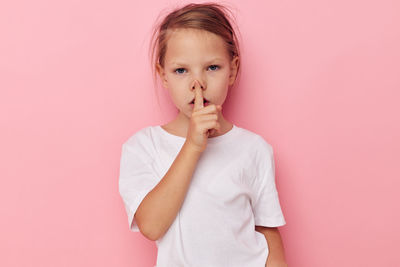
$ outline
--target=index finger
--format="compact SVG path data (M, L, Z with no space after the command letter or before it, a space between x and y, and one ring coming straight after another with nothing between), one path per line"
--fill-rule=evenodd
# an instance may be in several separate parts
M194 84L195 90L194 108L194 111L204 108L204 102L202 93L202 89L201 89L199 84L197 80L196 80Z

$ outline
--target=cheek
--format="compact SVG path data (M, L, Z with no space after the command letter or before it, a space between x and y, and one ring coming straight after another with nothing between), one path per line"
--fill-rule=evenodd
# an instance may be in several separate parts
M223 72L224 73L219 73L219 74L212 77L212 79L214 86L220 88L221 91L224 87L228 86L229 82L229 73Z
M187 84L187 77L180 77L176 75L168 75L167 78L168 84L172 86L178 87L182 87L186 82Z
M218 77L217 77L220 83L221 83L225 84L229 82L229 74L230 74L227 70L223 70L225 71L220 71L222 72L218 73Z
M169 93L170 95L170 99L176 107L181 106L182 106L182 96L178 93L177 92L177 91L172 90L171 92L171 89Z

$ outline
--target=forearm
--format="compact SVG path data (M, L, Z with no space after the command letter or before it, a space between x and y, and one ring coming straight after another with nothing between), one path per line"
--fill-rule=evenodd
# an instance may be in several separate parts
M183 203L185 197L190 184L193 173L195 169L201 153L195 150L189 145L185 143L178 154L174 161L165 175L152 191L149 192L140 205L135 215L136 220L141 231L146 237L152 240L157 240L166 232L174 220Z
M277 227L267 227L257 226L256 225L255 230L261 232L265 237L267 241L268 245L269 252L266 264L266 267L287 267L285 256L283 243L278 229Z

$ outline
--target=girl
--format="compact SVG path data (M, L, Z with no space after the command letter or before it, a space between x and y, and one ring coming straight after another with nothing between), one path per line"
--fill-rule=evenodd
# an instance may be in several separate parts
M230 89L235 83L240 67L240 56L237 38L226 7L215 3L189 4L168 14L158 26L152 37L156 36L152 52L156 51L155 71L168 91L179 112L175 119L166 124L146 127L133 134L122 146L119 183L119 191L126 209L130 229L135 232L139 231L147 238L156 242L158 248L157 267L193 266L198 267L271 267L286 266L281 238L277 227L286 224L280 205L275 183L275 171L272 147L260 135L235 125L223 117L222 106Z

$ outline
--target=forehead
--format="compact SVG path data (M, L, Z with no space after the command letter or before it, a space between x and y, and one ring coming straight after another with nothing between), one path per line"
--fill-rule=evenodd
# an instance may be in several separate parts
M192 29L175 29L169 33L169 38L167 44L167 49L165 57L166 61L177 60L188 60L205 59L213 57L217 57L221 58L228 59L228 52L225 44L223 39L219 36L213 33L204 30Z

